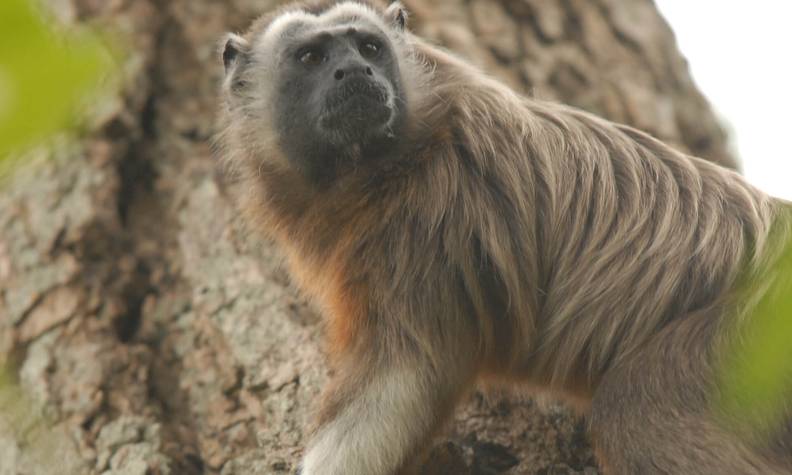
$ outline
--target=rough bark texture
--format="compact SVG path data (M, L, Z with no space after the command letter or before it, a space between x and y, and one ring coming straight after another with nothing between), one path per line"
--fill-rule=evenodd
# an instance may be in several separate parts
M120 90L79 143L63 144L33 157L0 190L0 361L7 361L26 402L12 389L0 391L0 475L52 473L161 474L268 474L289 472L300 455L303 429L314 400L327 376L321 352L319 318L292 289L274 248L247 233L215 185L210 147L221 68L215 45L223 31L243 30L251 19L277 2L262 0L50 0L62 20L88 22L122 33L129 46ZM731 165L724 137L709 107L692 82L669 29L649 0L410 0L414 29L462 54L525 93L570 103L614 120L635 125L700 156ZM461 409L432 454L427 472L456 474L531 473L598 473L585 432L585 423L555 405L540 408L530 399L504 395L475 395Z

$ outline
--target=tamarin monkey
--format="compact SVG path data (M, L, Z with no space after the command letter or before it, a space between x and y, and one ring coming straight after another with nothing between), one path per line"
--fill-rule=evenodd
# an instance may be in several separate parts
M333 379L322 397L318 417L300 465L303 475L376 475L414 473L427 446L468 390L479 381L506 381L566 397L587 412L593 442L604 472L618 474L792 474L792 417L770 441L745 438L722 423L712 400L717 392L718 349L732 326L750 312L740 285L746 275L756 280L780 253L770 237L790 232L782 217L791 205L759 192L736 173L672 149L644 133L565 106L523 97L464 61L409 32L406 11L398 2L387 5L371 0L294 3L256 21L244 36L228 34L222 50L225 73L219 147L230 189L248 222L274 239L285 252L294 281L318 306L325 317Z

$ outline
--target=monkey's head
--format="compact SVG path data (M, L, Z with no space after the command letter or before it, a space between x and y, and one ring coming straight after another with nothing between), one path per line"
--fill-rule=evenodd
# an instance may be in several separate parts
M408 110L405 89L405 11L398 2L387 8L379 8L369 1L332 1L308 5L292 5L258 21L244 37L230 34L224 44L222 57L225 68L224 95L228 120L239 135L236 139L245 143L252 151L278 151L258 159L273 160L278 155L311 182L328 182L345 170L354 169L362 159L370 160L393 153L407 121Z

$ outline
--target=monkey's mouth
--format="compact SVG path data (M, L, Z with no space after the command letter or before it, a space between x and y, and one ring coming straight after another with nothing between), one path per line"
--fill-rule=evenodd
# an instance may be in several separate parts
M327 99L321 121L322 128L333 131L360 132L369 132L373 129L381 128L389 122L393 112L390 103L390 93L385 87L376 82L363 79L354 79L346 82L341 86Z

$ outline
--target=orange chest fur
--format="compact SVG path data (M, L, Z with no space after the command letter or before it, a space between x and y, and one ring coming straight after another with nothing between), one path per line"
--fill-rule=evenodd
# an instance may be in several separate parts
M354 283L350 281L346 262L338 254L324 260L306 258L298 253L292 246L286 246L289 267L296 284L319 310L327 326L327 336L329 340L329 350L331 354L340 354L353 345L366 325L368 310L368 299L367 285L362 282Z

